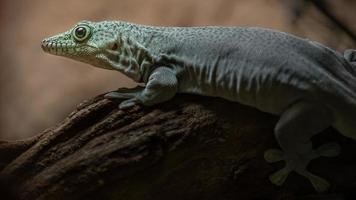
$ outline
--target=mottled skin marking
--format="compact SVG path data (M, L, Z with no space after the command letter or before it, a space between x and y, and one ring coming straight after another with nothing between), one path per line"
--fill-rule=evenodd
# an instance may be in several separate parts
M282 185L291 171L295 171L310 180L317 191L322 192L329 188L329 182L305 170L310 161L320 156L337 156L340 147L336 144L326 144L314 151L310 138L328 127L332 126L345 136L356 139L356 50L346 50L344 56L318 43L280 32L261 28L215 27L152 27L116 21L90 22L84 20L68 31L43 41L42 48L49 53L72 58L98 67L122 72L137 82L145 83L145 87L138 87L131 89L122 89L117 92L107 93L106 98L126 98L119 106L124 109L139 103L148 106L169 100L178 92L220 97L258 108L262 111L278 115L280 119L275 128L275 135L283 151L277 150L267 150L264 158L269 162L286 161L286 166L269 177L273 184ZM83 28L90 32L82 38Z

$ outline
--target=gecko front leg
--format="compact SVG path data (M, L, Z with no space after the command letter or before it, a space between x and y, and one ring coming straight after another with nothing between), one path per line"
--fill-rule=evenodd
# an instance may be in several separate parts
M127 99L120 103L119 108L124 109L131 107L137 104L141 104L146 106L150 106L156 104L166 101L172 98L177 93L178 83L176 76L172 70L166 67L160 67L155 69L149 77L148 81L145 87L137 87L132 89L128 89L120 90L116 92L110 92L103 97L110 99Z
M270 178L271 182L277 185L282 185L288 176L290 172L294 171L307 178L318 192L325 192L329 187L329 183L325 180L311 173L306 169L310 161L321 156L329 156L329 157L338 155L340 148L337 144L326 144L315 150L312 147L311 137L325 129L331 125L333 121L333 115L327 107L313 103L303 101L294 104L283 113L275 128L275 136L283 151L274 149L266 151L265 158L268 162L276 162L282 160L286 162L285 167L271 175Z

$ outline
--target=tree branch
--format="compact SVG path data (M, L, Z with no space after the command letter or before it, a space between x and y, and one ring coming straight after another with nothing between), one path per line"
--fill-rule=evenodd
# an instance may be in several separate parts
M315 193L311 185L299 176L290 176L285 186L281 188L272 185L268 180L268 175L282 167L282 164L271 165L262 160L265 149L277 147L273 134L273 128L276 121L275 117L244 106L217 98L183 95L178 95L173 100L150 108L135 107L126 111L117 109L118 102L109 101L100 96L83 103L62 122L56 126L29 140L9 143L5 142L0 143L0 159L4 166L0 174L2 182L2 189L10 192L19 199L34 200L55 199L123 199L127 200L200 199L298 199L330 199L330 195L309 195ZM339 198L351 192L355 182L355 176L350 176L356 165L355 143L337 134L331 128L315 140L317 145L328 140L341 142L345 153L338 159L332 158L315 160L310 167L312 171L331 180L334 184L331 192Z

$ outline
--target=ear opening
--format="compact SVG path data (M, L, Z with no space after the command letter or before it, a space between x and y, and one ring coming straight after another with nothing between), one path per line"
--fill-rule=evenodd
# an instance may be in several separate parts
M111 50L115 50L114 51L118 49L118 44L116 43L114 43L111 49Z
M348 61L352 63L356 63L356 50L354 49L348 49L344 51L344 58Z

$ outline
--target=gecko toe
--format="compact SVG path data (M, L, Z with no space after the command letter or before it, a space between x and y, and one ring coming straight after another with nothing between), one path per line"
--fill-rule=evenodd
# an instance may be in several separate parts
M128 109L134 106L138 103L136 99L129 99L124 101L119 104L119 109L124 109L122 110Z
M114 92L121 93L138 93L144 90L144 87L140 86L137 86L133 88L127 88L125 87L117 89L118 90Z
M283 160L283 152L281 150L277 149L270 149L266 151L265 150L264 156L264 160L265 158L266 162L271 163L278 162Z
M306 171L301 172L297 172L301 175L307 178L311 183L317 192L322 193L327 191L330 187L330 183L326 180L309 172L305 170Z
M133 95L128 93L111 92L110 92L106 94L105 93L104 98L109 99L128 99L133 97Z
M341 148L339 144L335 143L329 143L325 144L321 146L316 150L317 154L321 155L319 156L330 157L334 157L339 155L340 154Z
M271 175L270 174L269 180L274 184L278 186L279 186L283 185L291 171L289 168L286 167L276 172Z
M313 186L317 192L322 193L327 191L330 187L330 183L324 179L323 179L319 177L315 177L315 178L312 179L314 180L310 180Z

